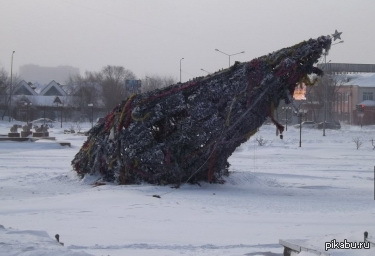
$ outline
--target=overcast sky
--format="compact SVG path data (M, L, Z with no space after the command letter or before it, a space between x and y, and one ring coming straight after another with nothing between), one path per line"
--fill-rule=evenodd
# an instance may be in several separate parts
M133 71L139 79L147 75L161 75L172 76L179 80L180 59L182 58L182 82L206 74L202 69L211 72L228 67L228 56L214 50L216 48L228 54L232 54L245 51L245 53L231 57L231 65L236 61L247 61L287 46L291 46L304 40L334 33L335 29L339 30L344 43L333 46L327 59L333 62L356 63L375 63L375 0L186 0L0 0L1 11L0 20L0 67L10 72L12 50L15 50L13 69L14 73L19 73L19 66L30 64L45 66L71 65L80 69L81 73L85 71L98 71L106 65L119 65Z

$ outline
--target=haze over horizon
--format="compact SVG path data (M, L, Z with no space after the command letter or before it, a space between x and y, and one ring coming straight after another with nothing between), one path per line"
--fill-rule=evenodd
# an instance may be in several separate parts
M215 50L230 54L245 52L231 57L231 65L236 61L248 61L252 59L311 38L333 34L336 29L344 34L340 35L344 43L332 46L326 61L349 63L375 63L375 53L374 48L375 34L368 30L374 22L375 1L370 0L348 1L333 0L329 1L287 0L283 1L273 0L236 0L232 1L216 0L199 1L195 0L161 0L157 1L147 0L106 0L1 0L2 9L0 35L2 42L0 49L0 67L10 72L12 51L15 51L13 65L13 74L19 73L20 66L31 64L48 67L67 66L78 67L82 75L86 71L98 71L107 65L122 66L134 72L138 78L155 74L175 77L178 81L181 63L182 82L208 73L204 71L212 72L228 67L228 56Z

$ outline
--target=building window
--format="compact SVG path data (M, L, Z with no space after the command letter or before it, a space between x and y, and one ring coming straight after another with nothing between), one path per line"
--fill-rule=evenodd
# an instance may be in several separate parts
M373 100L373 92L363 92L363 100Z

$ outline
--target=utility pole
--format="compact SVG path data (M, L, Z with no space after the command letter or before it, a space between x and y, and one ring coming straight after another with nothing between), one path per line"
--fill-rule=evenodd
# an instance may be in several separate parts
M9 110L9 122L11 122L12 116L12 97L13 85L12 76L13 78L12 72L13 74L12 68L13 70L13 58L15 51L12 52L11 63L11 68L10 85L10 95L9 108L8 112Z
M180 61L180 84L181 82L181 71L182 73L181 63L184 58L181 58Z

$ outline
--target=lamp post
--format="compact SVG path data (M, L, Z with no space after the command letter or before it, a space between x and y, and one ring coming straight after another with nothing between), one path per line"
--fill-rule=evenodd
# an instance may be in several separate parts
M25 102L24 104L26 107L26 114L27 126L29 123L29 106L33 105L32 104L31 102Z
M301 147L302 139L302 119L303 115L305 115L307 111L308 110L302 109L300 109L298 113L299 117L299 126L300 130L299 135L300 135L299 140L299 147Z
M348 105L349 119L349 123L351 126L352 122L352 113L353 95L352 90L353 86L351 84L350 89L350 91L348 97Z
M53 103L56 103L57 109L60 103L61 105L61 127L62 129L62 125L63 113L62 115L63 108L63 104L59 97L57 96L56 96Z
M88 106L89 107L91 107L91 125L93 128L93 110L94 104L93 103L89 103Z
M324 81L324 112L323 129L323 136L326 136L326 128L327 110L327 81ZM337 30L336 29L335 34L332 34L332 38L333 36L334 40L339 39L341 39L340 36L343 33L341 32L337 32ZM324 53L324 69L326 72L326 67L327 63L326 61L326 57L328 54L328 52L326 50ZM342 43L345 41L341 40L340 41L333 44L331 44L331 46Z
M151 86L152 86L151 82L152 82L150 77L149 76L145 76L145 87L142 87L142 91L146 91L151 90Z
M45 127L46 117L46 106L43 106L43 124Z
M61 126L60 126L62 129L63 117L63 104L61 104Z
M290 107L285 107L287 106L281 108L284 110L285 110L285 118L286 130L287 132L288 124L288 117L287 113L288 115L288 110L292 108Z
M327 81L324 81L324 111L323 115L324 113L323 124L323 136L326 136L325 129L326 131L326 126L327 110ZM326 61L327 51L325 51L324 54L324 63L325 61L324 69L326 69L327 62Z
M7 88L5 84L4 85L3 81L0 81L0 91L4 96L4 100L3 98L4 102L4 107L7 101L7 97L6 88ZM1 117L3 121L4 117L4 116L2 115Z
M211 74L212 73L202 68L199 70L206 72L207 74Z
M229 68L230 66L230 60L231 56L237 55L240 54L245 53L245 51L243 51L236 53L232 54L228 54L219 50L220 49L215 49L215 51L217 51L223 54L228 56L229 58Z
M181 71L182 71L181 67L181 63L184 58L181 58L180 61L180 84L181 82Z
M363 126L363 119L365 114L364 111L364 107L363 105L359 105L360 108L359 109L357 112L357 116L359 117L360 121L361 129Z
M12 96L13 86L12 81L13 83L12 78L13 76L12 75L13 71L12 73L13 67L13 58L15 51L12 52L11 63L11 68L10 85L10 93L9 110L9 122L11 121L12 111L11 112L12 108Z

